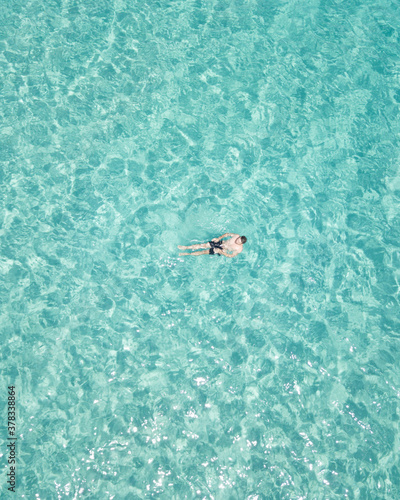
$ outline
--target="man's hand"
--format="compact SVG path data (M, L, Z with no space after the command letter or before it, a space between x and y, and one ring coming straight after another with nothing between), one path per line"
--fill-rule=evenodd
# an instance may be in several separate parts
M231 258L235 257L237 254L238 253L229 254L224 251L219 252L226 257Z

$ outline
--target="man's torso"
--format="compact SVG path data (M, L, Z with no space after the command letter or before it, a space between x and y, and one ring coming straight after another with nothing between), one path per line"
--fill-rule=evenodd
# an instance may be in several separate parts
M236 241L239 236L240 235L236 235L231 238L227 240L221 242L224 250L227 250L236 254L240 253L243 249L243 245L240 245L236 243Z

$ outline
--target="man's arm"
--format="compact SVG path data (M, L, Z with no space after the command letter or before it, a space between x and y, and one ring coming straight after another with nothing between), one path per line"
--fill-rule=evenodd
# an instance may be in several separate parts
M231 254L229 254L222 250L220 253L226 257L231 258L235 257L237 254L237 252L235 252Z
M226 237L235 236L235 233L225 233L225 234L218 238L214 238L213 241L219 241L224 238ZM238 234L237 236L239 236Z

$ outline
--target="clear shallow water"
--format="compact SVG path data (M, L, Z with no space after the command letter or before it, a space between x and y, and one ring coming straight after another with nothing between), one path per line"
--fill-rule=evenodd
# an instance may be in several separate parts
M399 442L399 285L400 241L399 110L400 97L399 8L394 2L195 2L3 2L0 22L1 280L1 387L15 383L18 393L18 498L43 498L392 499L400 497ZM177 245L205 241L228 230L247 235L246 250L237 259L178 258ZM6 479L6 458L3 454L2 495Z

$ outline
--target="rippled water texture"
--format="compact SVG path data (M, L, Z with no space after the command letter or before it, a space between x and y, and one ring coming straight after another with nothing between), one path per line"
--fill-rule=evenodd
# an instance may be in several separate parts
M18 498L179 499L400 499L399 440L399 351L400 177L399 173L400 35L400 4L390 1L205 1L3 0L0 15L0 271L1 391L13 382L17 388L18 430ZM176 246L205 241L228 231L247 235L245 251L234 260L207 256L179 258ZM6 491L6 408L2 399L2 499Z

